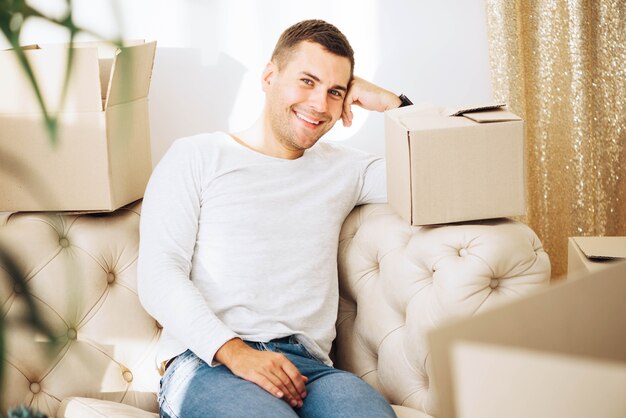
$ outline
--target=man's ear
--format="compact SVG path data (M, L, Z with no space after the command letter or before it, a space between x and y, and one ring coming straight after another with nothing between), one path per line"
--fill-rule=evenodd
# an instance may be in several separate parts
M270 61L265 67L265 68L262 74L262 88L264 92L267 92L267 90L273 81L275 75L277 71L277 65Z

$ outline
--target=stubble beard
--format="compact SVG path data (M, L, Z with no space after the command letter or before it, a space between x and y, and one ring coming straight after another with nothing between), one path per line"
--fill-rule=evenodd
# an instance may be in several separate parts
M314 136L306 138L308 146L302 146L297 141L298 135L293 125L294 121L291 118L297 118L294 111L298 110L294 106L290 106L288 112L286 113L274 110L270 111L270 121L271 127L276 139L289 150L298 151L304 151L310 148L317 143L330 128L324 127L317 132L317 136Z
M306 148L299 145L296 141L297 134L293 126L293 121L289 119L290 114L285 114L274 110L271 114L271 127L277 141L289 150L294 151L304 151ZM288 112L292 112L292 108L290 107Z

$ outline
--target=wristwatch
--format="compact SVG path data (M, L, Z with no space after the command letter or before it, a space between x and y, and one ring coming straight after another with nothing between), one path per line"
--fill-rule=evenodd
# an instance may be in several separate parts
M399 97L401 101L401 103L399 107L410 106L408 105L413 105L412 101L406 96L403 94L402 93Z

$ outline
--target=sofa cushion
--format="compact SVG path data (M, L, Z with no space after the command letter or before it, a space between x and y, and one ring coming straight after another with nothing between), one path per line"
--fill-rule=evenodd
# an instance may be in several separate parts
M158 414L145 411L138 408L116 402L100 400L90 398L73 397L63 400L57 412L57 418L159 418Z

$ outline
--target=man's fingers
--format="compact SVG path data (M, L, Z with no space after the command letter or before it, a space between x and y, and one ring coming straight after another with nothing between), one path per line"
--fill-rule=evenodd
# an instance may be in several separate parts
M293 407L301 407L303 403L302 397L291 380L285 373L281 373L281 376L274 375L275 378L281 382L279 387L284 391L284 397L287 402Z
M344 127L350 127L352 123L352 112L350 111L347 113L342 113L341 119Z
M257 384L275 396L283 399L293 407L301 407L303 404L303 398L302 393L306 394L303 377L295 366L282 354L265 352L264 354L270 356L270 360L264 366L256 371L256 375L252 382Z
M288 401L293 406L302 406L302 400L305 395L306 397L306 391L304 378L296 367L282 354L277 354L276 359L277 365L280 367L274 369L274 373L277 378L280 379L283 385L282 387L288 395Z
M282 369L289 380L293 385L299 397L304 398L306 395L306 388L305 384L308 379L304 376L300 374L299 370L289 361L287 363L283 364Z
M274 396L278 398L283 398L286 394L270 379L262 374L258 373L249 380L268 392ZM280 380L276 378L276 382L279 382Z
M280 378L272 374L266 375L258 373L249 380L254 383L274 396L278 398L283 399L293 407L300 407L303 403L301 398L290 393L288 387L282 382Z
M305 384L307 380L286 356L279 353L255 350L244 343L239 339L234 339L224 344L216 354L216 358L229 368L233 374L254 383L274 396L284 399L293 407L299 407L303 405L303 398L306 394Z
M352 123L353 115L351 108L352 103L352 99L348 96L344 101L341 117L344 127L350 127Z

